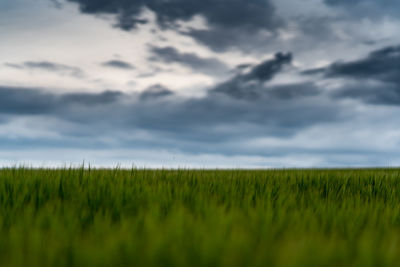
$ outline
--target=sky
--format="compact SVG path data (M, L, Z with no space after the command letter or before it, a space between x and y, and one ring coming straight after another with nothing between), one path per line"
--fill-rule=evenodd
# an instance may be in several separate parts
M396 0L112 0L0 0L0 166L24 165L42 167L79 165L84 161L98 167L197 168L287 168L336 167L391 167L400 165L400 13L400 2Z

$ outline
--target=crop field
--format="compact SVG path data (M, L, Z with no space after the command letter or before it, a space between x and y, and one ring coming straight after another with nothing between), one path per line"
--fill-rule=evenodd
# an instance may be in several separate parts
M394 266L400 263L400 169L334 170L133 170L45 169L11 168L0 170L0 267L13 266Z

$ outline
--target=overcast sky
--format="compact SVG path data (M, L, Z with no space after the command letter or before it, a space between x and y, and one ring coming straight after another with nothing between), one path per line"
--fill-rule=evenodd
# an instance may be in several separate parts
M108 1L86 0L0 0L0 165L67 166L85 161L97 166L180 167L219 168L400 166L400 15L400 1L394 0L119 0Z

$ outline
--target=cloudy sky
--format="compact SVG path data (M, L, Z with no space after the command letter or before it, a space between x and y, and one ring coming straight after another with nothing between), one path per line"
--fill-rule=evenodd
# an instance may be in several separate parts
M97 166L177 167L224 168L395 166L400 164L400 11L400 0L109 0L0 0L0 165L67 166L85 161Z

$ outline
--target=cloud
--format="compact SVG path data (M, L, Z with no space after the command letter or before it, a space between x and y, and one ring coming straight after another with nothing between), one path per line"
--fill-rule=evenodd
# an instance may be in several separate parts
M81 105L89 107L95 105L103 105L116 102L122 95L122 93L118 92L107 91L95 94L85 93L72 93L56 94L36 88L20 88L0 86L0 113L5 114L20 115L51 114L62 109Z
M150 51L154 54L149 60L156 61L160 61L164 63L177 63L189 68L194 71L203 73L209 75L214 76L223 75L229 73L230 69L227 65L217 59L213 58L204 58L200 57L194 53L181 53L176 49L172 47L152 47Z
M277 73L281 71L283 66L292 62L292 54L290 53L285 54L283 53L276 53L274 59L265 61L260 64L256 66L247 74L242 77L246 80L257 80L261 82L263 82L272 79Z
M163 98L167 96L172 96L174 93L172 91L165 87L159 84L155 85L154 85L148 88L139 95L140 99L144 101L152 99Z
M400 6L400 2L396 0L324 0L325 3L330 6L339 7L343 7L346 11L351 12L352 16L357 17L362 17L367 16L373 18L385 16L389 15L392 16L397 17Z
M32 114L40 114L49 112L55 108L54 103L55 99L53 95L45 93L39 90L35 89L16 88L10 87L0 87L0 110L1 114L10 114L14 115L23 114L27 115Z
M370 104L382 105L385 106L389 105L400 106L400 90L399 86L391 84L383 83L376 83L360 82L355 84L348 84L332 92L332 97L340 99L347 98L358 99Z
M249 155L284 162L289 158L319 166L321 158L332 164L351 164L362 161L373 164L398 155L398 118L400 103L398 46L376 49L398 42L398 1L363 0L357 1L309 0L305 1L283 0L115 0L109 1L87 0L61 0L57 10L49 2L22 0L5 6L0 17L3 40L0 44L0 51L7 51L2 61L7 63L1 68L0 107L0 146L4 152L1 157L7 159L12 151L25 150L16 156L35 150L44 155L47 147L57 152L42 156L48 159L61 154L57 148L74 148L80 151L93 151L95 157L108 157L109 162L142 157L136 151L153 151L158 157L148 156L154 162L177 153L186 156L190 154L221 155L228 161L235 155ZM296 73L304 69L328 65L324 68L310 70L307 76ZM276 51L291 51L296 57L295 61L291 53L279 53L267 60ZM107 152L125 150L123 156ZM75 158L77 153L65 154L65 158ZM170 152L162 156L158 152L162 150ZM95 152L100 149L105 152L101 155ZM78 80L68 76L85 77ZM367 50L377 50L366 55Z
M370 53L366 58L349 62L337 62L324 69L325 75L329 77L347 77L357 79L373 79L385 82L400 84L400 46L390 46Z
M107 61L101 64L102 66L114 68L121 69L130 70L134 69L134 66L131 64L127 62L120 60L109 60L111 61Z
M262 136L278 136L282 138L292 136L306 128L317 124L336 121L342 118L344 109L314 92L307 91L307 85L272 87L258 99L234 98L225 94L217 94L211 89L205 96L197 98L189 98L176 95L161 85L152 87L140 94L131 94L107 91L100 93L69 93L57 94L42 89L28 88L0 87L0 115L10 119L29 117L30 121L39 120L35 125L44 124L52 131L70 146L76 138L80 138L76 145L85 147L85 139L92 140L88 145L102 147L110 143L115 147L133 147L173 149L188 153L219 153L227 155L240 154L241 148L235 145L217 148L217 144L227 142L240 142ZM43 140L35 145L58 146L56 141ZM47 126L46 121L54 121Z
M276 30L285 26L277 26L270 29L250 28L230 28L222 26L216 26L216 27L205 29L193 29L186 31L180 31L179 33L193 38L199 43L206 46L216 52L224 52L234 50L240 50L247 53L265 53L269 46L279 39L279 35Z
M20 64L10 63L5 63L4 65L8 67L19 69L32 70L38 70L51 72L58 73L58 74L71 76L79 79L85 77L84 73L81 68L66 65L47 61L26 61Z
M214 49L225 49L231 46L235 46L235 43L220 45L222 44L215 45L214 41L205 35L210 34L217 38L220 42L226 42L224 35L217 36L216 33L220 34L229 33L230 37L247 36L253 35L260 31L266 31L273 32L277 28L281 26L282 22L275 13L275 8L269 0L207 0L203 1L193 0L173 0L169 1L147 0L134 0L130 1L122 0L107 1L87 0L67 0L79 4L81 12L94 15L103 14L111 14L116 15L117 19L116 27L128 31L136 28L138 24L148 23L145 19L141 18L141 14L144 8L151 10L155 14L157 23L161 28L165 28L179 30L178 21L189 21L196 16L201 16L206 19L209 29L200 32L193 29L186 32L189 35L208 45Z
M400 46L390 46L372 52L366 57L362 59L346 62L336 62L324 68L314 69L305 71L304 74L312 75L321 74L326 78L338 78L345 79L345 84L343 85L332 94L336 97L342 97L357 98L369 103L393 105L400 105Z
M143 8L148 8L156 14L158 23L164 27L174 27L176 22L180 20L186 21L191 19L196 15L203 15L211 25L222 25L231 28L239 27L267 29L276 24L275 18L274 8L268 0L263 1L253 0L246 1L242 0L206 0L200 2L196 0L174 0L168 1L146 0L134 0L130 1L120 0L102 2L95 0L68 0L71 2L75 2L79 4L82 12L92 14L118 14L119 26L126 30L132 29L139 23L145 22L138 18Z
M292 53L283 54L285 53L276 53L273 59L267 60L257 65L252 67L248 72L238 74L231 79L225 82L216 85L212 91L215 93L223 93L231 96L237 98L254 98L261 97L259 96L268 90L263 86L263 83L272 79L276 75L281 72L284 66L290 64L292 61ZM281 88L279 89L285 92L285 89Z
M123 93L116 91L104 91L100 93L66 93L61 95L57 97L57 101L66 105L71 105L69 104L76 105L84 105L88 106L95 105L103 105L118 102L123 95Z
M24 69L24 66L18 64L12 63L4 63L4 66L16 69Z

